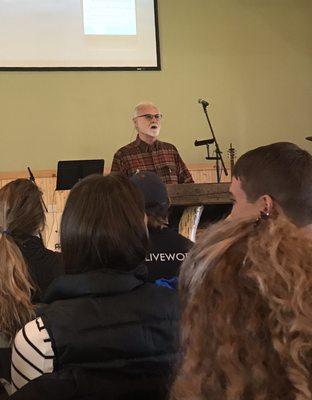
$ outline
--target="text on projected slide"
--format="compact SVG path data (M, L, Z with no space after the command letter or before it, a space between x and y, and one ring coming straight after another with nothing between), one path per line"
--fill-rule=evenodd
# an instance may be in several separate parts
M83 9L84 31L85 35L136 35L136 15L135 0L83 0Z

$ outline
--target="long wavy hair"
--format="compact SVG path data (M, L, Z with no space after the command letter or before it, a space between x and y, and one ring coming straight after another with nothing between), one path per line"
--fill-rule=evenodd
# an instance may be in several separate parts
M45 217L42 201L42 194L39 188L32 182L26 179L18 179L9 183L0 189L0 331L6 334L9 338L13 338L16 332L26 323L34 317L34 307L31 302L31 295L34 287L30 277L28 269L23 256L17 244L30 235L37 234L44 227Z
M277 216L264 220L256 222L252 220L224 221L212 227L193 248L182 267L180 277L180 285L183 310L181 339L183 353L175 381L172 388L171 399L247 400L290 399L304 400L312 398L311 388L312 356L312 241L305 237L297 227L281 216Z

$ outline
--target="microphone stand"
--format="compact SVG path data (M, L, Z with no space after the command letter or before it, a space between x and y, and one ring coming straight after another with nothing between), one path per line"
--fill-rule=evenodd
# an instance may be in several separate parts
M27 167L29 174L29 180L30 180L37 186L34 175L33 174L30 168L31 167ZM43 196L42 198L42 203L46 212L48 212L48 210L45 203L43 199Z
M27 167L29 174L29 180L30 180L37 186L34 175L33 174L30 168L31 167ZM48 211L48 210L45 203L43 199L43 197L41 197L41 200L44 208L47 213ZM43 233L39 232L39 236L43 244L43 239L42 234Z
M222 169L223 168L225 175L228 176L228 173L223 160L222 156L222 152L221 152L214 132L207 111L208 103L204 103L202 102L203 111L204 111L213 139L215 144L215 157L211 157L209 153L209 148L207 143L207 148L208 156L205 158L208 160L214 160L216 161L216 165L217 183L220 183L221 179L221 175ZM221 169L219 163L221 160Z

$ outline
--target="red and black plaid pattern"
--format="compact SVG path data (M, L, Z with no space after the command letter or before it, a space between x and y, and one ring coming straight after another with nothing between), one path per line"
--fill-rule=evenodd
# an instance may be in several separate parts
M146 171L151 171L158 175L165 184L184 183L192 183L193 181L192 177L186 166L180 156L175 146L171 144L157 140L154 144L150 145L144 142L138 137L135 141L123 147L116 152L114 156L111 171L114 172L120 172L130 177L137 172Z

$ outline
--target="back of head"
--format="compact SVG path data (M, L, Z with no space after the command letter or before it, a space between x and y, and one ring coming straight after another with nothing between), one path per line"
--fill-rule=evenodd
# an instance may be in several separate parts
M245 192L249 201L253 202L263 195L270 195L274 201L280 206L286 216L294 223L298 226L305 226L312 223L312 158L311 154L292 143L284 142L280 142L257 148L247 152L239 158L234 167L233 175L241 181L242 188Z
M130 179L140 190L144 196L145 204L145 210L148 217L148 224L149 228L162 228L168 225L168 216L169 200L166 187L159 177L155 173L148 171L144 171L133 175Z
M106 267L122 270L131 270L144 260L148 243L147 232L144 220L144 202L140 193L127 177L114 173L106 176L94 175L86 178L74 186L70 193L66 203L61 222L61 245L65 269L67 273L78 273Z
M0 189L0 208L1 212L0 219L0 225L5 226L16 240L21 239L30 235L35 235L44 228L45 220L45 215L42 200L42 193L38 187L31 181L27 179L18 179L9 183Z
M184 357L173 388L172 399L270 399L274 400L311 399L312 323L312 299L310 295L312 288L312 242L303 236L298 228L281 215L267 220L254 221L250 219L221 222L200 238L183 265L180 276L183 307L182 326L182 347L184 351Z
M26 179L19 179L9 183L0 189L0 331L7 333L12 338L17 330L32 318L33 314L33 307L30 300L32 287L33 288L25 261L16 243L30 235L38 233L44 227L45 217L42 202L42 194L38 187L32 182Z

